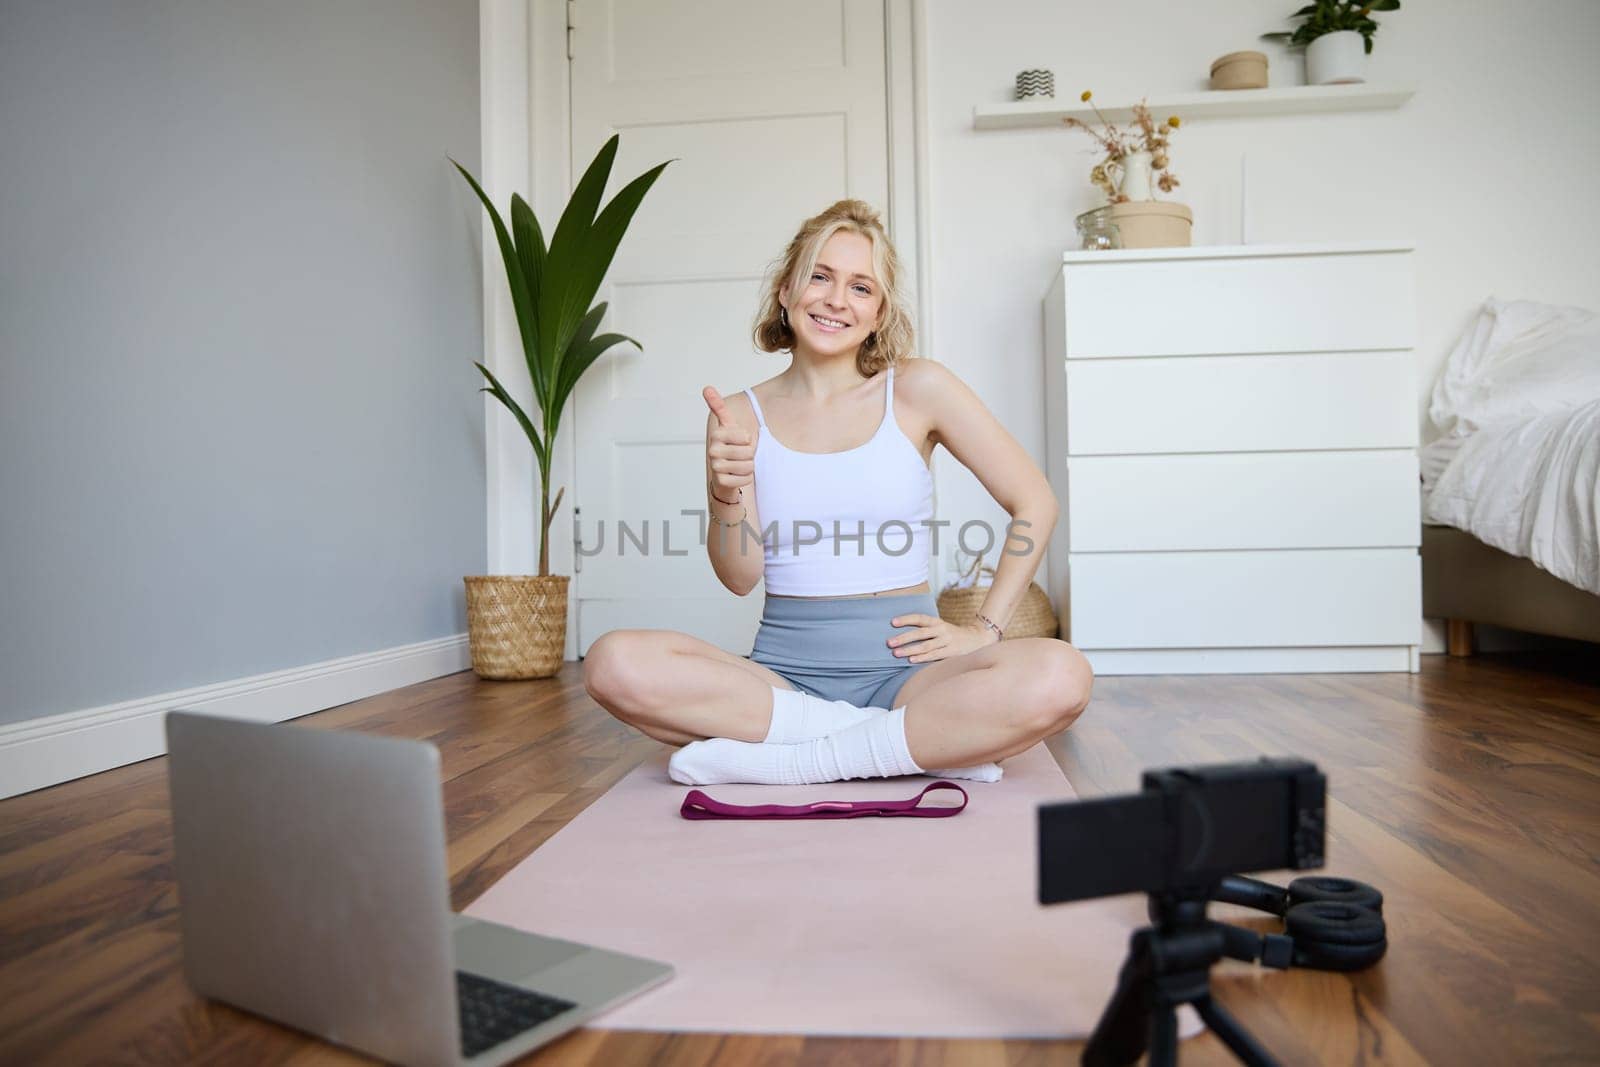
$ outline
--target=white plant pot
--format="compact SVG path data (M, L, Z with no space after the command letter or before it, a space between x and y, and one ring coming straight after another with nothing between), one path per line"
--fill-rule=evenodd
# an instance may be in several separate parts
M1362 35L1355 31L1338 31L1320 36L1311 41L1305 50L1306 79L1308 85L1352 84L1365 82L1366 53Z

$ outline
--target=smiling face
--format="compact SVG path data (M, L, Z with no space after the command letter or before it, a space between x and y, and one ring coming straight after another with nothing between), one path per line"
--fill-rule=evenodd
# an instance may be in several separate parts
M787 309L790 324L798 343L826 356L858 349L877 328L885 297L873 269L873 247L870 239L859 233L844 231L834 233L823 245L814 268L797 295L788 287L779 293L780 303Z

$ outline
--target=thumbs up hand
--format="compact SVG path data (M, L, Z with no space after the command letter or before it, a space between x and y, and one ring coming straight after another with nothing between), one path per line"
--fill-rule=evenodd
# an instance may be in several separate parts
M708 475L713 495L728 503L742 498L742 488L754 482L754 460L756 445L750 434L739 426L729 411L722 397L714 387L707 385L702 394L715 421L708 429L706 450Z

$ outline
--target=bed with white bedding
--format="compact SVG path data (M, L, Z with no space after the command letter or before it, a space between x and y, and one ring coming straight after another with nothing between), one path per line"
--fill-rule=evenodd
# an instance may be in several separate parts
M1491 300L1487 301L1448 359L1432 394L1429 416L1442 435L1420 451L1423 488L1423 592L1425 616L1451 619L1453 652L1461 624L1479 622L1600 642L1600 316L1579 308Z

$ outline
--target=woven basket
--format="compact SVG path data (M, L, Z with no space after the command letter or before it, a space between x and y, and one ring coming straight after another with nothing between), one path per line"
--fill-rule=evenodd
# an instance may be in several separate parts
M481 678L499 680L553 677L563 661L569 576L465 576L470 648L473 669Z
M1058 621L1045 591L1036 582L1030 584L1004 631L1005 640L1027 637L1055 637L1058 631ZM976 622L976 616L989 590L990 584L975 584L969 587L952 587L941 592L937 599L938 612L942 620L959 625L969 625ZM966 578L976 570L980 577L986 574L992 579L995 573L994 568L983 566L980 553L961 577Z

